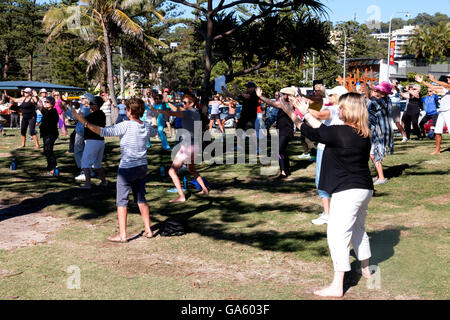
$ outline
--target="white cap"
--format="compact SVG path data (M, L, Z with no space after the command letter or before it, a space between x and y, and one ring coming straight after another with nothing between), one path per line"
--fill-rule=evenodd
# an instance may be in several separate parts
M39 93L47 93L47 90L45 88L41 88L43 89L40 89Z
M296 96L297 94L297 88L293 86L289 87L287 87L280 90L279 92L285 95L289 95Z
M32 91L32 89L30 88L25 88L23 91L27 93L33 92Z
M341 96L347 93L348 93L348 91L345 87L341 86L336 86L328 92L328 95L332 95L335 94Z

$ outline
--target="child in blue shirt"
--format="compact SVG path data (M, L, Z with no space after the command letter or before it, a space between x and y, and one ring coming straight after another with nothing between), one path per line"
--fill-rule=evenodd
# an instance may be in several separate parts
M434 93L434 92L430 87L428 90L428 95L422 98L423 106L424 106L424 110L426 113L425 115L420 122L419 126L424 139L425 137L425 131L424 126L431 118L434 126L435 125L438 117L438 112L437 110L439 99L438 95Z

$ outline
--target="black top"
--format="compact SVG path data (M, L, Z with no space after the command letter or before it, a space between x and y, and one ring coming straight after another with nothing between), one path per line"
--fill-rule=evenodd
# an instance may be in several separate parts
M294 134L294 125L292 119L281 109L279 109L277 115L277 128L279 131L279 135L282 136L293 136Z
M36 117L36 106L32 101L33 98L32 97L27 101L24 100L20 106L20 107L22 110L22 116L26 118L29 118Z
M422 106L422 100L419 98L410 98L405 112L407 113L405 114L411 115L420 113Z
M10 110L17 113L20 109L20 107L17 103L13 103L10 107Z
M259 99L254 90L250 95L250 99L246 99L242 96L239 96L239 98L242 102L242 109L240 118L237 125L238 128L246 130L250 128L254 128L254 124L257 116L257 108L259 104Z
M89 114L86 118L86 120L90 123L100 127L105 127L106 123L106 117L103 111L102 110L98 110ZM86 128L84 130L84 139L87 140L104 140L104 138L97 134L93 132L90 129Z
M41 112L42 114L42 118L40 126L40 133L41 137L49 136L58 137L59 135L58 125L59 117L57 110L53 108L49 110L42 108Z
M357 134L354 128L346 125L340 125L326 126L322 124L319 128L314 129L304 123L301 128L301 134L312 140L326 144L322 160L318 189L323 190L330 194L351 189L366 189L373 190L373 183L368 164L371 145L370 137L364 138Z

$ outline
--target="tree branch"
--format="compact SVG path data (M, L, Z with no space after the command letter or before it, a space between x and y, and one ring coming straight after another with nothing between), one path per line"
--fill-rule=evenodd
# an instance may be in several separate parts
M184 0L170 0L173 2L181 4L203 12L203 13L207 14L207 9L204 8L199 5L192 3L189 2Z

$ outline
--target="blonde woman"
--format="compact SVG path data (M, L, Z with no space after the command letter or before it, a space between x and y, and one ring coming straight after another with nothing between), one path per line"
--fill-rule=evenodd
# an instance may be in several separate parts
M369 239L365 231L365 221L367 208L373 193L373 185L368 164L371 145L370 130L368 126L368 113L364 97L357 93L346 93L339 100L339 117L344 123L340 125L326 126L312 116L309 112L309 104L302 98L295 98L293 104L303 115L310 125L302 123L291 111L286 108L285 112L289 112L292 119L303 135L314 141L322 143L326 145L323 156L319 182L319 189L324 190L331 195L330 210L330 215L327 228L327 239L334 267L334 279L329 286L313 292L317 295L327 297L340 297L344 295L343 288L344 273L351 270L349 252L351 243L357 257L361 262L361 273L365 278L370 278L369 261L371 255Z

